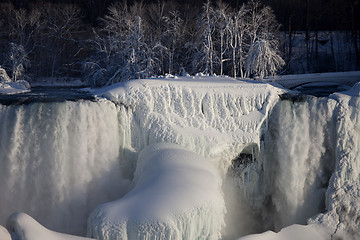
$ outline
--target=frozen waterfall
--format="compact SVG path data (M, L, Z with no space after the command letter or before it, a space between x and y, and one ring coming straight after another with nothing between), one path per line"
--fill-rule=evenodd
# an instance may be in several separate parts
M188 238L231 239L268 230L278 231L292 224L310 224L330 229L329 236L335 232L347 231L355 235L358 231L360 206L357 200L360 196L359 183L360 164L356 157L360 151L359 96L337 94L327 98L303 97L281 97L285 90L264 83L235 81L229 78L197 78L137 80L116 85L98 92L98 102L89 101L42 103L33 103L21 105L0 106L0 229L2 233L7 218L14 212L24 212L30 215L18 214L11 218L11 226L31 226L20 221L38 222L52 230L84 236L87 227L88 237L110 240L117 239L184 239Z
M129 183L122 176L119 161L121 139L116 106L108 101L93 102L89 101L79 101L81 102L36 103L21 105L0 106L0 225L4 225L8 216L15 212L25 212L54 230L77 234L85 234L87 217L94 208L101 203L119 198L127 191Z

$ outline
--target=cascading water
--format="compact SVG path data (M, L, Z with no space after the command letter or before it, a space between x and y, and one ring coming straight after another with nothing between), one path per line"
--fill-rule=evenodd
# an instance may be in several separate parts
M86 221L90 212L101 203L116 199L122 196L128 188L128 181L121 176L120 161L120 135L118 113L115 105L108 101L93 102L89 101L71 102L35 103L20 105L0 106L0 224L4 225L8 216L14 212L22 211L27 213L51 229L74 234L84 235L86 228Z
M236 213L238 220L247 219L244 224L238 221L236 226L231 227L234 223L229 224L232 229L237 231L232 236L239 236L267 230L274 230L278 231L282 228L295 223L305 224L309 218L325 210L325 193L328 186L329 179L335 168L336 150L336 101L326 98L307 97L299 101L285 100L279 101L272 111L268 122L264 124L260 153L255 146L250 146L233 161L232 167L228 171L227 182L231 187L231 192L238 191L236 198L239 203L234 206L234 200L227 199L229 208L234 208L229 215ZM228 220L233 222L234 216Z

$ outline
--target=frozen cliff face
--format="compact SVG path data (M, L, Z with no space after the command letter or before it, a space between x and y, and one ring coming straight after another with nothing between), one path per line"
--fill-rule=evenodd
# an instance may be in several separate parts
M194 153L188 151L177 145L164 143L149 146L141 152L134 178L134 188L121 199L99 206L90 216L88 222L88 236L103 240L140 239L219 239L223 223L225 208L221 188L221 183L218 171L213 166L211 162Z

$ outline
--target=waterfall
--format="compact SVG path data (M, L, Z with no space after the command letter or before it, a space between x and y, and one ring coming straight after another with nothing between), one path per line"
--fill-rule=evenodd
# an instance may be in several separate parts
M254 146L249 146L235 159L227 174L227 188L232 189L227 191L227 195L233 195L236 191L236 196L230 196L226 199L231 217L228 221L228 227L234 231L233 236L240 236L252 233L270 230L278 231L282 228L295 223L305 224L309 218L325 210L325 195L331 175L334 171L336 155L336 101L326 98L307 97L300 101L284 100L278 102L273 109L267 123L263 125L260 151ZM247 219L242 224L241 219Z
M86 229L86 221L89 214L99 204L119 198L127 191L128 183L121 175L120 162L120 151L121 141L117 108L114 104L108 101L93 102L89 101L72 102L36 103L21 105L0 106L0 213L0 225L4 225L8 216L14 212L26 212L50 229L84 236Z

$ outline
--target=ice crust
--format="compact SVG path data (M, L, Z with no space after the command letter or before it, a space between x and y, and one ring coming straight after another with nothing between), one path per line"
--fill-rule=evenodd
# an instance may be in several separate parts
M103 240L108 239L114 240L156 239L219 239L221 230L224 224L225 207L221 190L221 182L217 171L209 161L196 154L186 150L177 145L162 143L148 146L141 152L135 173L134 188L121 199L99 206L90 216L88 222L88 236Z

